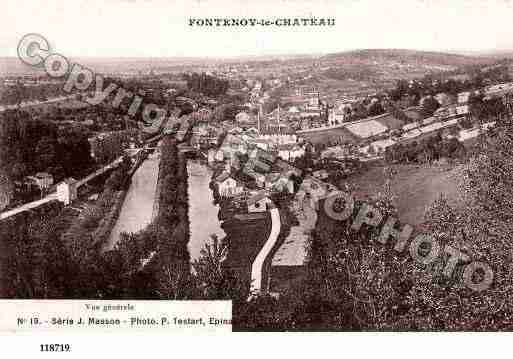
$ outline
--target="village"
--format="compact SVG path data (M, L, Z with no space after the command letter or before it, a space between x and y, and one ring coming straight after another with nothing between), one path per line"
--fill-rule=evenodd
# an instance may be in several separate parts
M153 69L135 74L108 73L120 88L137 89L143 100L166 109L166 117L156 124L146 124L141 115L127 116L128 104L112 105L112 98L92 107L85 103L86 92L53 98L39 93L49 82L45 79L5 77L4 85L9 95L2 109L2 150L10 169L2 195L1 228L13 253L35 240L60 253L71 253L68 260L76 271L71 280L89 279L83 292L63 287L52 289L64 297L86 295L119 298L233 298L244 303L257 303L270 297L275 303L292 298L310 284L313 273L322 269L320 253L337 261L352 244L342 241L332 244L342 226L332 224L318 204L335 192L351 193L359 203L377 203L395 211L387 214L422 231L425 226L426 209L444 195L450 205L456 206L463 169L476 158L477 145L512 116L513 92L509 66L481 67L473 78L460 74L460 69L421 65L384 65L379 82L396 71L431 71L420 78L402 78L393 83L368 86L364 75L354 87L326 87L331 69L313 59L300 66L306 74L293 74L288 66L276 65L275 71L255 71L255 64L210 67L204 72L195 72L199 67L174 74ZM7 293L46 291L44 284L28 289L16 286L14 272L8 272ZM53 222L41 233L15 231L32 217L42 226ZM12 104L15 93L25 93L28 99ZM31 98L33 88L38 88L39 101ZM22 263L16 271L33 271Z

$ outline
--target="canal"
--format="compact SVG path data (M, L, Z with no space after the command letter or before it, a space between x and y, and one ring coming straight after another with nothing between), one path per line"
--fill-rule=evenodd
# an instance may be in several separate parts
M160 151L157 150L149 155L149 156L134 173L129 189L121 209L119 217L103 250L108 250L113 249L122 232L135 233L143 229L152 222L153 210L155 201L160 159Z
M201 249L204 248L205 243L209 243L210 235L215 233L219 238L223 238L225 234L218 219L219 206L213 204L214 199L209 185L213 171L205 164L198 160L191 160L187 161L188 185L189 208L190 236L188 247L190 255L192 261L199 258Z

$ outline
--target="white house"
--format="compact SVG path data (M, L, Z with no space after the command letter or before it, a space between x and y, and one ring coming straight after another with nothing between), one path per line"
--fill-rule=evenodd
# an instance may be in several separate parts
M220 195L226 197L230 197L239 194L243 192L243 187L239 185L237 181L233 178L231 176L228 172L224 172L215 179L218 186L218 190Z
M217 150L215 154L215 160L221 162L224 160L224 152L221 150Z
M39 172L34 176L27 177L31 180L38 186L41 191L48 189L53 183L54 181L53 177L51 174L44 172Z
M303 157L305 153L305 149L295 144L285 144L278 146L278 156L287 161L293 161L297 158Z
M217 151L214 149L212 148L208 150L207 157L208 164L211 165L215 162L215 159Z
M337 109L330 109L329 113L328 114L328 124L331 125L337 125L343 123L345 118L345 113L343 110Z
M251 213L263 212L267 211L267 207L271 202L272 201L268 198L267 193L263 192L260 192L251 197L247 200L248 212Z
M77 181L72 178L68 178L58 184L57 185L57 196L58 200L62 202L66 205L68 205L77 198L77 185L76 187Z

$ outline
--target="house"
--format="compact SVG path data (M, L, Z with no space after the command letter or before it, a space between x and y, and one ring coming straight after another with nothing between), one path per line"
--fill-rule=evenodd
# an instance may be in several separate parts
M257 187L262 188L264 188L266 183L266 177L264 174L253 171L252 175L256 182Z
M296 106L292 106L288 109L288 113L292 114L296 114L300 113L300 111Z
M196 115L199 119L204 121L209 119L212 115L212 111L207 108L203 107L196 112Z
M267 205L271 203L271 201L268 197L268 196L266 192L261 192L256 194L251 197L246 201L248 208L248 212L250 213L254 213L263 212L267 211Z
M57 199L62 202L66 205L68 205L77 198L78 189L76 180L72 178L68 178L63 181L57 184Z
M344 122L346 115L345 111L337 108L338 109L330 109L328 115L328 125L332 125L331 126L340 124Z
M305 153L305 149L295 144L283 144L278 146L278 156L287 161L291 161L291 162L298 158L302 157Z
M269 141L264 139L257 139L255 142L256 146L261 149L264 150L268 150L269 146Z
M54 180L52 175L48 173L44 172L39 172L34 176L27 177L32 181L38 186L41 191L46 190L54 183Z
M228 172L224 172L218 176L215 180L218 186L218 190L220 195L225 197L229 197L237 195L243 192L243 186L239 185L239 184Z
M222 162L224 159L224 152L221 150L217 150L215 154L215 161Z
M316 208L316 204L320 199L325 198L329 191L329 185L311 176L307 176L303 181L301 185L300 191L304 192L306 194L306 198L309 198L311 203L312 208Z
M217 151L215 149L211 148L208 150L207 157L207 161L209 165L210 165L214 164Z
M361 148L360 151L361 153L368 154L379 154L383 152L389 147L393 146L397 142L391 139L384 139L382 140L378 140L371 143L367 146Z
M462 93L458 93L457 98L457 103L459 104L463 104L468 103L468 101L470 97L471 93L469 92L460 92Z

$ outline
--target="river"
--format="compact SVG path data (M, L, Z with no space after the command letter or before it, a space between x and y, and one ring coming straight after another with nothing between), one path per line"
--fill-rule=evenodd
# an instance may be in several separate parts
M119 217L111 233L108 241L104 249L107 250L113 249L122 232L133 233L140 231L150 224L153 218L153 210L155 201L160 159L160 151L155 151L146 159L136 171L132 178L131 184L121 209Z
M219 206L213 204L213 195L209 185L213 171L206 165L197 160L188 160L187 164L188 182L189 211L190 231L190 238L188 246L190 256L192 261L199 258L201 250L210 238L210 234L216 234L218 238L222 238L226 235L221 226L218 216Z

